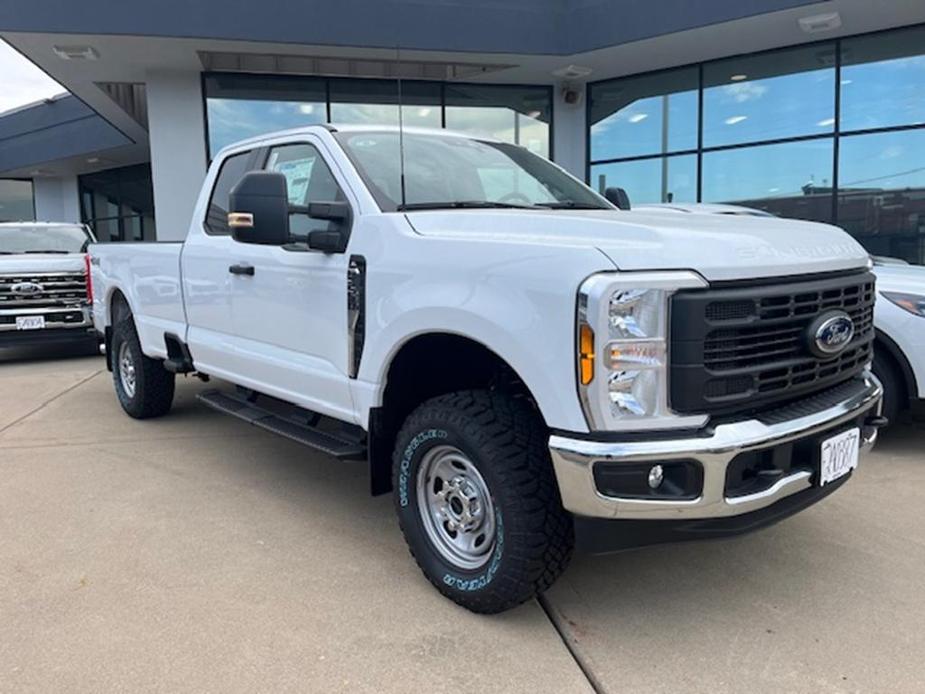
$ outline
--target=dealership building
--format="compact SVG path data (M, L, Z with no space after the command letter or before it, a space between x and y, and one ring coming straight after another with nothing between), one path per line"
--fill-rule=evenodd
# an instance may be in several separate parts
M596 188L623 186L632 202L729 202L762 209L783 216L837 223L875 253L925 264L925 3L920 0L714 0L696 3L684 0L344 0L337 3L217 0L109 3L102 0L7 0L0 9L0 37L66 88L70 94L0 114L0 218L86 222L102 241L182 240L210 159L226 144L261 133L313 123L399 124L436 127L487 135L517 144L554 161Z

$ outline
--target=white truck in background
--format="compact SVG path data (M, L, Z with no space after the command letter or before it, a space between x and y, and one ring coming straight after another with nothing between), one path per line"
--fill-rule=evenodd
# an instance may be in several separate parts
M0 349L17 349L64 345L96 351L100 339L91 319L86 248L95 240L86 225L45 222L0 222Z
M443 595L476 612L500 612L547 589L566 568L574 546L593 551L749 531L788 516L841 487L877 434L881 388L870 372L874 284L866 251L833 226L773 220L624 213L553 164L514 145L435 130L314 126L247 140L222 150L211 164L184 243L118 244L91 247L94 324L104 334L117 397L127 414L141 419L169 412L177 372L223 382L199 395L204 404L342 459L367 459L373 493L392 492L402 532L423 573Z

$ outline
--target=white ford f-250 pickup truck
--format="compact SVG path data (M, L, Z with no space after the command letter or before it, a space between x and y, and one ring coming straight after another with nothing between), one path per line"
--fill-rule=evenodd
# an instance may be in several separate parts
M200 393L203 403L341 458L368 459L373 493L392 491L402 532L424 574L447 597L476 612L500 612L548 588L566 567L575 545L600 552L654 542L722 536L767 525L819 500L845 482L879 427L880 386L870 373L874 284L867 252L843 232L830 226L759 218L658 215L620 211L560 168L514 145L439 131L314 126L244 141L221 151L210 166L185 243L95 245L91 250L95 325L104 333L117 396L127 414L140 418L164 415L171 407L176 372L235 384Z
M88 228L79 224L39 222L0 223L0 349L63 345L97 350L99 339L91 320L86 249L94 239Z

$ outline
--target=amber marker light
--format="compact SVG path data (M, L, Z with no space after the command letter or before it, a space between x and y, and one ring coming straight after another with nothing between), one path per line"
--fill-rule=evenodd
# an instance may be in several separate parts
M582 323L579 329L579 369L580 383L585 386L592 381L594 376L594 332L588 324Z

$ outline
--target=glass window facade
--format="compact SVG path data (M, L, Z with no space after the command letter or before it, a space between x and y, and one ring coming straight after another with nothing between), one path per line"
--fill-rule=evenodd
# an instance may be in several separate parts
M226 145L248 137L287 128L323 123L399 125L399 86L396 80L321 78L213 73L206 76L204 82L210 158ZM449 128L493 137L524 146L538 154L549 157L551 153L552 90L545 86L474 85L403 80L401 84L402 121L405 126Z
M660 73L651 77L631 78L595 85L590 98L591 146L590 156L592 160L641 156L697 149L698 86L699 82L698 69L694 67Z
M613 185L626 188L632 202L724 202L762 209L777 215L835 223L849 231L872 252L925 265L925 25L721 60L665 71L591 84L588 97L589 143L589 183L600 190Z
M33 221L35 217L33 187L31 180L9 179L0 179L0 221Z
M147 163L133 166L115 168L78 177L82 221L91 226L99 242L122 241L153 241L156 235L151 170Z
M703 145L709 147L772 140L833 132L834 125L835 44L825 43L803 48L720 61L703 65Z

